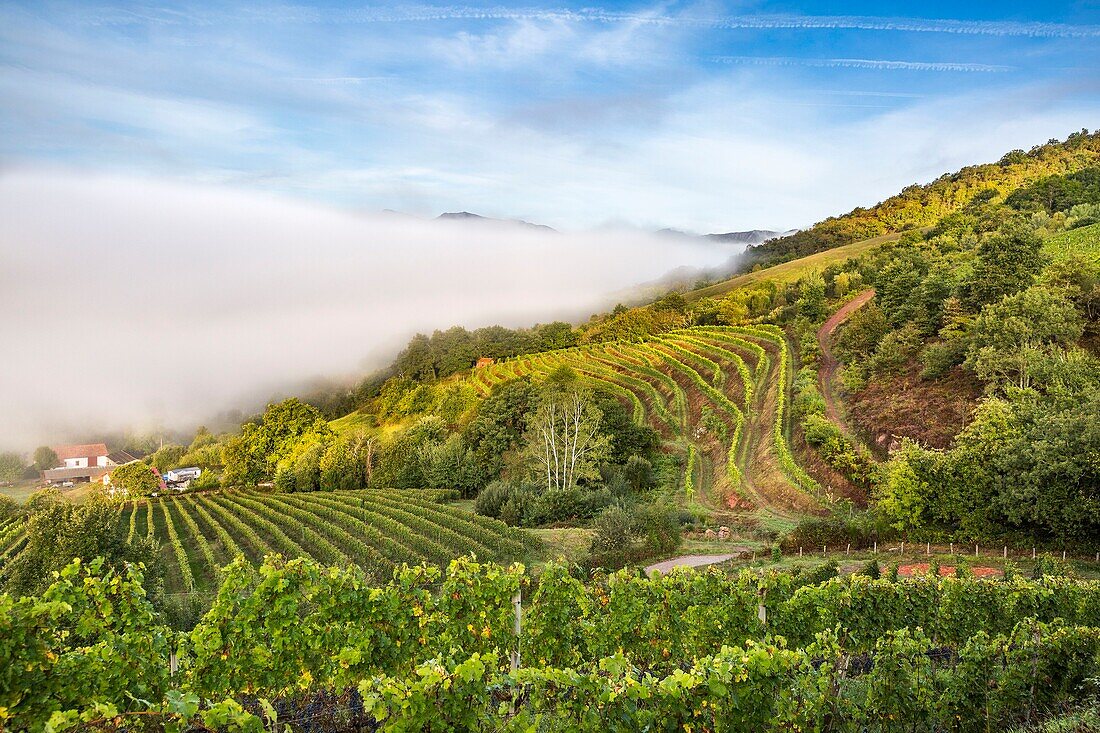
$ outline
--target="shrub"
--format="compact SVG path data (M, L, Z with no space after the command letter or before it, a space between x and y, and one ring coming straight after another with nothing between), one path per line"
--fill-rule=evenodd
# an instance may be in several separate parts
M526 515L524 524L533 526L565 521L591 518L609 505L612 500L608 489L590 490L575 486L567 489L558 489L547 491L534 499Z
M1044 553L1038 557L1033 573L1033 578L1038 579L1050 577L1073 577L1075 574L1070 564L1049 553Z
M640 456L635 455L628 459L623 469L623 475L629 487L636 492L645 491L655 487L657 483L653 466L650 461Z
M515 492L516 487L508 481L497 480L491 483L482 489L475 499L475 513L494 518L500 518L503 507L512 497Z
M656 556L666 555L674 551L680 544L681 536L676 510L670 506L647 504L628 509L618 505L609 507L598 516L594 524L595 534L591 542L587 564L591 567L615 569Z

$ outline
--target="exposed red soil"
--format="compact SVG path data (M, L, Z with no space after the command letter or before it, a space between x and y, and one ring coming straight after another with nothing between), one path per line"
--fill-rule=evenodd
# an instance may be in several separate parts
M899 566L898 571L898 576L910 577L917 575L928 575L930 570L930 564L926 563L916 563ZM970 570L974 577L1000 577L1004 575L1003 571L996 568L988 567L971 567ZM956 568L953 566L940 566L938 574L942 577L949 577L954 575Z
M901 437L913 438L928 447L947 448L968 422L982 393L982 385L973 375L958 366L941 379L928 381L920 376L921 365L913 362L903 375L874 376L862 390L848 398L848 412L854 427L873 442L875 448L883 452L894 447Z

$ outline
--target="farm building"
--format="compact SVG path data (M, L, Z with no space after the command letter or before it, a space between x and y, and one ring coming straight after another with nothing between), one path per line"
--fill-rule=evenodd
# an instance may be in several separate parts
M57 446L53 448L58 458L59 465L43 471L43 477L48 484L68 484L83 483L100 479L110 469L109 451L104 443Z
M490 366L495 363L495 359L488 357L481 357L476 360L475 368L482 368Z
M43 471L43 477L48 484L57 484L68 485L102 480L106 484L110 472L114 467L132 462L139 459L127 451L109 452L104 443L60 446L52 448L58 457L59 466Z

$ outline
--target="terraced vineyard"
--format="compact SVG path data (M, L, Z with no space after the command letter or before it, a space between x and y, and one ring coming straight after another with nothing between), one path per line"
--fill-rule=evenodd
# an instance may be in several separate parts
M240 554L257 563L268 553L310 557L329 565L358 564L379 581L387 581L400 563L445 565L454 558L473 553L480 559L507 562L525 557L533 548L531 535L500 522L436 502L431 494L412 491L349 491L300 494L276 494L237 490L139 500L124 507L121 522L129 536L152 535L161 543L167 570L167 585L170 592L211 591L218 586L218 570ZM25 535L22 518L0 526L0 570L21 549Z
M790 450L787 431L787 395L792 378L791 351L781 330L773 326L697 327L673 331L646 341L596 344L523 357L474 370L469 379L480 395L487 396L494 385L526 376L542 380L555 369L567 365L585 380L614 394L629 408L637 423L650 425L661 434L667 449L682 455L682 497L688 503L699 502L728 511L758 513L784 519L821 509L832 500L795 461Z

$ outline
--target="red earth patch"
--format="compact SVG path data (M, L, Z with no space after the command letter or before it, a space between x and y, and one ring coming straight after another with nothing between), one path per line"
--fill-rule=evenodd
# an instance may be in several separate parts
M907 577L911 577L915 575L928 575L930 568L929 563L916 563L899 566L898 571L899 576ZM975 577L998 577L1003 576L1003 571L992 567L971 567L970 572ZM940 566L939 573L941 577L949 577L955 574L955 566Z

